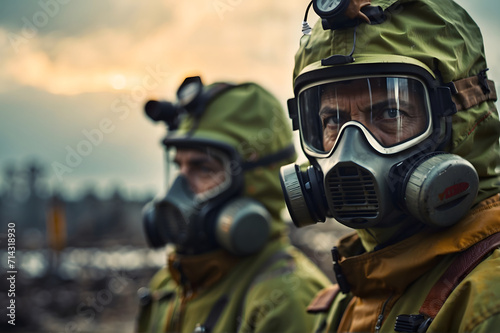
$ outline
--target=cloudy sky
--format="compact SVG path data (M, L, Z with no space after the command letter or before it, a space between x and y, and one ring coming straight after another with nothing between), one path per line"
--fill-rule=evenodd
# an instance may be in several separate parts
M206 83L221 80L258 82L275 94L284 103L292 95L291 74L294 53L301 35L300 27L307 1L221 0L196 0L184 1L162 0L134 1L112 0L89 1L69 0L0 1L0 172L11 166L20 167L35 159L45 167L45 177L52 185L74 193L93 184L104 194L109 187L119 184L131 194L161 191L163 187L163 159L160 141L165 132L163 127L147 120L143 114L143 103L150 98L171 99L181 81L188 75L199 74ZM500 7L498 0L467 1L459 0L460 4L466 8L482 29L491 78L500 83L500 22L498 18ZM310 21L315 21L315 15L311 10Z

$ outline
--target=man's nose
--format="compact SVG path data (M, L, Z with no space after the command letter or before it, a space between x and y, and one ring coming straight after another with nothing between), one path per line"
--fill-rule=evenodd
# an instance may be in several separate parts
M184 164L180 164L179 167L179 174L180 174L187 177L189 174L189 170L188 166Z

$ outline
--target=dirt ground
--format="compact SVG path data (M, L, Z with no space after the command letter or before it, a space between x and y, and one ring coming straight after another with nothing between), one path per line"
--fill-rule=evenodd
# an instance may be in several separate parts
M155 253L151 256L155 260L147 268L119 269L119 261L133 259L120 258L114 253L101 249L86 249L84 253L90 257L75 264L75 256L67 256L68 263L59 263L65 267L74 267L66 270L46 270L44 274L34 277L21 269L16 278L16 310L15 327L4 321L0 324L0 332L21 332L25 333L36 332L115 332L130 333L134 331L138 307L137 291L140 287L145 286L163 262L164 255ZM340 226L336 223L328 222L300 229L290 226L290 239L298 247L333 280L330 250L339 237L347 233L349 229ZM3 290L7 290L7 280L3 278L0 284ZM144 257L145 249L138 249L138 255Z

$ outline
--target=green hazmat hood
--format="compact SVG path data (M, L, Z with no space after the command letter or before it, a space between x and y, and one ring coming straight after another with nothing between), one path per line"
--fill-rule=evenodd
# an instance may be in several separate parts
M480 179L479 192L476 203L498 192L500 187L500 150L499 146L500 122L495 104L496 94L494 84L485 78L486 63L482 35L477 25L464 9L451 0L399 0L372 0L371 5L382 7L387 17L383 23L374 25L362 23L356 28L356 41L353 55L354 63L332 66L337 67L355 66L359 64L400 63L408 63L420 66L443 83L457 88L459 92L453 96L458 111L453 117L453 128L450 152L461 156L471 162L477 171ZM337 54L342 55L349 55L353 49L354 28L334 30L323 30L320 19L313 29L311 35L305 35L301 38L299 48L295 56L295 66L293 72L293 82L300 75L324 68L321 64L321 60ZM476 97L484 93L487 98L481 99ZM479 85L486 81L486 87ZM489 89L489 94L483 91Z
M178 130L166 137L166 142L171 138L185 142L211 142L229 145L238 152L244 164L256 163L244 172L244 195L260 201L273 216L272 233L276 234L283 231L285 226L280 220L280 214L284 206L284 201L279 178L279 171L281 166L292 162L297 158L293 146L292 132L288 119L279 101L262 87L254 83L244 83L228 87L209 101L199 118L189 115L182 120ZM263 162L271 157L271 163ZM208 85L205 89L210 89L213 85ZM243 172L236 168L233 172Z

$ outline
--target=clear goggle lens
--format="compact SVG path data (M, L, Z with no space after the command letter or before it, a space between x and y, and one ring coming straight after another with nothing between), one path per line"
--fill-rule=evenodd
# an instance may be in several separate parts
M405 149L418 143L431 133L431 120L428 94L424 84L418 79L406 77L370 77L326 82L307 87L299 93L299 113L302 139L310 154L319 156L329 154L334 147L343 129L349 125L359 126L374 149L382 153L394 153Z

